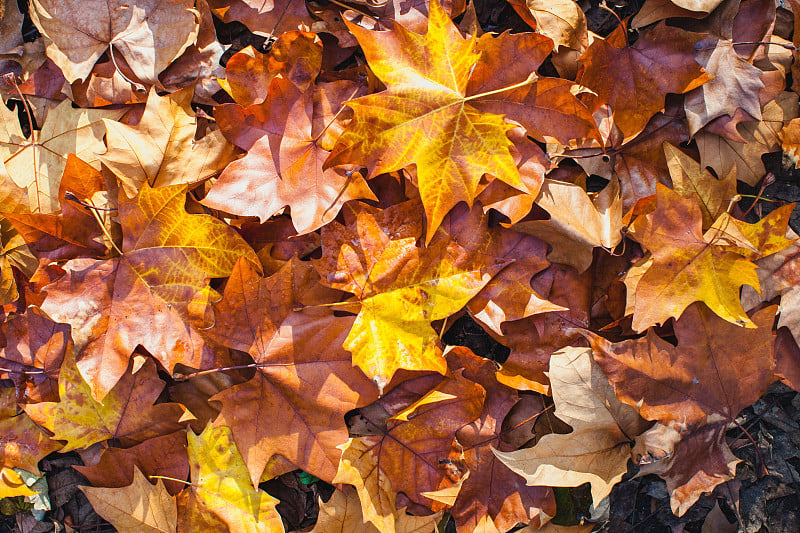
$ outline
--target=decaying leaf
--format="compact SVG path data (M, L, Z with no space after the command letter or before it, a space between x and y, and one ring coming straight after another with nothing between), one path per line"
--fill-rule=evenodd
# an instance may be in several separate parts
M538 439L534 447L513 452L494 451L495 455L509 468L526 479L528 485L542 485L572 487L589 482L592 488L592 496L595 506L610 493L612 488L626 472L633 439L647 428L647 424L634 409L618 400L611 385L600 368L592 359L591 348L566 348L553 353L550 362L550 378L557 417L572 427L571 433L545 435Z

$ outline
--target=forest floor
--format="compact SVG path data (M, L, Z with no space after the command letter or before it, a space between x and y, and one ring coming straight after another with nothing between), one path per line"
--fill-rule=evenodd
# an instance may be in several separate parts
M714 493L705 495L679 519L671 511L665 482L655 476L633 477L633 470L612 490L608 522L594 530L617 533L722 533L740 531L751 533L783 533L800 531L800 394L777 382L753 405L742 412L727 435L733 441L731 448L739 459L736 478L717 487ZM95 513L78 487L87 481L71 467L81 462L77 454L59 454L52 460L44 459L42 468L48 479L50 500L54 513L79 518L84 530L101 533L115 530ZM262 488L281 500L278 510L288 524L298 530L309 529L316 521L319 496L328 497L333 488L321 482L310 482L299 473L292 472L263 484ZM767 170L775 176L775 182L765 189L763 196L782 204L800 201L800 171L778 152L764 157ZM444 339L450 344L468 346L476 353L503 362L508 352L465 315L451 327ZM474 0L479 22L484 31L530 31L506 0ZM591 499L587 485L564 491L559 495L559 515L554 522L564 525L576 524L589 515ZM248 45L263 49L266 39L251 33L240 23L224 24L216 20L219 40L232 46L222 60ZM63 525L55 521L43 530L44 523L31 519L29 524L11 509L0 508L0 531L35 533L64 530ZM618 20L595 0L584 2L590 31L605 36L618 25ZM635 15L644 0L617 0L612 7L621 18ZM796 208L790 224L800 234L800 208ZM452 522L443 527L446 533L456 533Z

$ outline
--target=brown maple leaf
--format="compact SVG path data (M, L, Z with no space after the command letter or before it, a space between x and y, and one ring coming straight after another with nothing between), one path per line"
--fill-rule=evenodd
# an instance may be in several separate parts
M341 346L353 322L353 318L335 316L331 308L317 305L335 302L340 292L319 285L318 276L310 265L295 259L288 262L273 276L262 279L252 265L243 258L234 269L225 291L223 300L215 306L216 324L206 333L214 340L232 348L248 352L256 362L258 370L252 380L223 391L212 398L223 403L216 425L231 426L234 440L242 451L252 482L257 485L272 455L281 455L304 470L329 481L334 478L341 452L337 447L348 440L344 416L348 411L373 401L377 396L377 389L352 363L350 356ZM309 383L317 384L313 390L308 388Z
M646 32L632 46L627 43L627 27L623 23L605 39L595 39L581 57L577 81L597 94L597 105L608 104L613 112L614 121L626 140L640 133L654 114L665 107L664 99L667 93L684 93L709 80L693 57L694 45L702 38L701 34L693 33L661 23Z
M178 185L152 189L146 183L136 198L128 199L122 192L119 202L119 215L123 236L119 257L104 260L74 259L63 265L63 275L43 288L47 295L41 308L58 322L71 324L77 351L81 354L78 364L97 398L102 398L124 373L131 354L139 343L169 371L179 362L195 368L205 367L220 360L212 348L204 343L194 326L206 327L212 321L206 315L217 295L208 285L209 278L228 276L237 259L243 255L255 265L258 260L251 248L229 226L207 215L188 214L185 210L186 186Z

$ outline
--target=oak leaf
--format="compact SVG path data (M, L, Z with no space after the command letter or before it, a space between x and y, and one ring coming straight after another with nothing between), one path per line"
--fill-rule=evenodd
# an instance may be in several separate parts
M98 58L109 49L113 59L115 52L121 55L139 80L151 84L158 83L157 75L195 41L199 27L199 13L193 9L194 2L190 0L180 0L164 3L159 0L140 0L132 4L117 0L34 0L31 11L31 18L46 39L48 56L58 65L69 82L86 79Z
M494 450L495 455L512 470L525 478L528 484L562 487L575 487L587 482L591 484L592 497L595 507L610 493L612 488L626 473L632 439L646 429L647 424L634 409L618 400L610 383L592 357L592 351L588 348L567 347L554 352L550 360L550 377L556 416L573 428L568 434L549 434L540 437L532 448L509 452Z
M211 398L222 403L222 410L215 424L230 426L233 438L242 452L252 482L257 485L272 455L279 454L306 471L328 481L334 478L341 451L336 447L347 441L348 435L344 415L349 411L373 401L377 396L377 390L359 370L353 367L349 354L341 346L353 322L352 318L336 316L327 303L334 302L340 293L320 285L318 276L309 265L294 258L268 279L259 277L254 267L243 258L233 270L222 301L215 306L216 323L208 333L211 338L229 347L248 352L258 365L255 377L245 383L227 389ZM316 383L314 390L308 388L309 383Z
M177 505L175 499L166 490L161 479L156 479L156 486L152 485L138 469L134 468L132 484L121 488L110 488L80 487L97 513L107 520L121 533L175 533L177 529Z
M224 533L231 531L247 533L282 533L284 529L282 521L275 508L278 500L258 488L253 488L245 464L234 442L229 428L208 426L200 435L188 432L188 453L192 482L188 489L182 492L179 501L178 529L184 531L204 531Z
M65 357L59 376L59 401L25 405L25 410L36 423L53 433L53 439L67 441L62 451L76 450L110 439L119 439L123 445L132 445L156 436L176 431L182 427L179 421L184 412L183 408L177 403L155 404L165 384L157 377L155 363L149 358L142 361L132 359L129 372L124 375L105 397L102 404L92 398L92 390L77 368L73 355L69 353Z
M139 343L169 371L179 362L195 368L212 364L218 357L189 323L206 328L210 322L210 303L218 297L208 284L208 278L229 276L237 258L244 256L255 265L258 260L251 248L231 227L207 215L188 214L185 209L186 185L176 185L154 189L145 184L137 197L128 200L122 192L119 203L119 218L123 231L122 256L106 260L74 259L63 265L64 275L45 287L46 297L41 306L54 320L71 325L82 374L90 383L94 397L103 398L125 371L131 354Z

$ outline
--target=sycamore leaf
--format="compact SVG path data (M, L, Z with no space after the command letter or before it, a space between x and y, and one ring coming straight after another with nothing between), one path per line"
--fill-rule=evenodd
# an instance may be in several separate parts
M477 419L459 430L456 435L458 446L453 449L450 457L453 463L464 465L470 475L462 477L460 491L449 509L459 532L481 531L480 524L485 520L501 531L508 531L518 523L541 523L556 512L554 495L550 488L537 486L526 486L524 479L511 473L492 452L492 447L507 451L516 449L502 441L504 420L519 398L515 391L499 383L497 368L492 361L475 355L468 348L454 347L447 354L448 366L455 371L463 367L463 376L480 385L487 391L483 411Z
M323 171L323 165L341 128L335 116L326 116L326 111L338 112L345 101L358 91L358 87L351 82L343 80L317 86L298 97L291 92L272 91L266 103L258 107L269 117L259 126L265 132L249 149L247 155L226 168L203 202L207 206L237 215L256 216L265 221L286 206L290 206L292 222L300 234L314 231L334 219L345 202L358 198L376 199L364 180L357 172L328 168ZM275 83L273 89L281 85Z
M553 249L548 255L549 261L569 264L582 273L591 265L594 247L601 247L612 251L622 239L622 199L619 193L619 185L617 181L612 182L593 198L589 196L583 188L578 185L545 179L535 203L546 210L551 217L546 221L525 221L515 224L514 229L533 235L549 243Z
M568 347L553 353L550 362L550 377L556 416L571 426L572 432L565 434L550 434L540 437L534 447L513 452L493 451L511 470L525 478L529 485L545 485L563 487L576 487L588 481L591 485L593 502L596 507L626 472L632 439L646 429L647 424L633 408L620 402L599 366L592 360L591 349Z
M6 213L5 217L12 223L32 249L40 255L44 255L53 260L63 259L78 256L101 256L105 254L107 246L103 239L103 234L89 208L82 206L69 198L74 198L88 203L95 199L95 194L105 190L105 182L100 172L74 155L69 153L60 185L58 199L61 206L61 213Z
M233 55L225 65L226 79L219 81L235 101L243 107L263 103L267 95L267 91L273 78L280 75L292 82L300 91L309 89L320 71L322 60L322 42L316 34L310 32L294 31L286 31L272 44L269 55L259 53L249 46Z
M156 480L156 486L152 485L138 469L134 468L132 485L120 488L110 488L80 487L97 513L108 521L121 533L175 533L177 529L177 507L175 499L167 492L161 479Z
M323 228L323 257L315 263L324 284L353 293L360 306L359 314L344 344L345 348L353 354L353 363L382 387L389 382L398 369L429 370L445 373L446 365L436 341L439 336L429 323L448 317L461 309L508 263L504 260L475 254L463 261L464 248L446 239L437 239L428 247L419 246L417 240L421 225L416 212L417 202L406 202L375 214L366 209L355 210L355 220L346 227L334 222ZM399 233L390 222L401 224Z
M260 35L280 35L285 32L298 29L299 25L311 25L311 18L304 0L285 0L278 2L267 0L209 0L209 5L218 17L225 22L240 22L248 27L253 32Z
M199 24L199 13L193 9L193 0L174 0L166 3L159 0L139 0L134 3L127 3L121 0L34 0L31 11L31 18L46 39L48 56L58 65L69 82L86 79L99 57L110 48L112 59L115 53L121 55L139 80L150 84L158 83L157 75L196 40Z
M73 347L68 325L56 323L35 306L30 306L22 315L11 314L0 328L5 343L0 356L3 367L19 391L23 391L27 403L37 403L43 401L58 401L58 373L65 355L68 351L72 351ZM37 472L30 468L22 467L31 472Z
M643 469L642 473L657 473L666 479L671 492L673 511L683 514L703 492L711 491L717 485L732 478L737 460L724 441L724 426L736 417L740 411L758 399L775 379L773 348L775 338L772 329L776 307L765 308L753 315L753 322L758 326L755 330L743 328L723 320L700 304L692 304L675 324L674 329L678 342L677 347L656 336L651 328L645 338L613 343L593 334L585 333L592 345L595 358L612 384L620 401L635 407L642 416L666 425L645 437L644 449L651 448L655 442L665 451L658 454L646 453L658 459L674 454ZM666 439L680 441L664 444L666 430ZM670 431L681 433L672 437L668 435Z
M761 156L768 152L776 151L780 146L779 133L784 126L798 115L798 94L783 91L777 98L763 106L760 121L751 121L738 124L736 128L745 142L729 139L709 132L701 131L695 137L701 157L701 162L704 167L711 167L718 176L728 176L734 169L737 179L753 186L763 178L766 172Z
M71 324L77 352L81 354L78 364L95 397L102 398L125 372L131 354L139 343L170 372L178 361L196 369L213 363L217 357L188 322L205 327L209 324L210 303L218 297L208 285L208 278L229 276L237 258L244 256L255 265L259 262L253 251L231 227L207 215L188 214L185 209L186 186L176 185L154 189L145 184L137 197L128 200L122 192L119 203L119 217L124 237L121 257L105 260L75 259L63 265L64 275L44 288L48 295L41 306L55 321Z
M0 106L0 158L10 179L0 184L0 197L14 202L4 201L0 208L6 212L28 212L51 213L59 210L59 185L67 163L67 154L76 154L82 161L99 169L99 154L106 150L103 141L104 129L102 119L118 119L124 112L119 110L74 109L69 101L64 101L50 111L40 131L33 131L30 138L26 139L22 133L16 114L4 106ZM19 189L23 189L26 200L21 200Z
M328 481L334 478L341 451L336 447L347 441L348 435L344 417L347 412L373 401L377 396L377 389L353 364L342 344L352 324L352 318L335 316L333 310L323 304L336 300L340 293L322 286L310 264L294 259L288 262L273 276L262 279L251 265L244 258L236 265L226 288L223 300L215 306L216 324L207 334L217 342L250 353L259 367L251 380L223 391L211 399L222 403L222 410L215 424L229 426L243 456L253 483L257 484L272 456L279 454L309 473ZM309 382L316 384L313 390L308 387Z
M131 361L130 369L100 403L93 399L90 387L77 368L72 354L68 353L64 360L59 377L59 401L25 405L25 410L34 421L54 434L53 439L66 441L63 451L85 448L108 439L118 439L125 445L131 445L159 435L176 431L182 427L178 421L185 410L177 403L154 404L165 385L157 376L155 364L149 357L142 362Z
M428 219L428 240L452 206L461 201L471 204L477 193L478 182L485 172L513 186L522 186L509 147L511 143L506 134L512 127L500 115L478 112L466 99L465 91L471 70L478 60L474 40L462 37L437 0L430 3L428 30L425 35L415 34L398 25L390 32L370 32L352 24L347 26L358 39L373 71L390 89L382 93L362 97L347 103L355 112L354 120L339 139L327 164L358 163L368 165L369 177L400 169L411 164L417 164L420 192Z
M754 402L774 379L773 370L775 363L772 351L774 336L771 329L776 310L774 306L759 311L752 317L757 329L743 328L721 319L700 304L694 304L674 323L675 334L678 340L677 347L658 337L650 329L646 337L613 344L598 336L586 333L593 346L595 358L613 385L619 400L636 408L646 419L694 427L720 420L732 420L744 408ZM740 374L742 367L748 369L745 375Z
M233 531L245 533L280 533L284 531L282 521L275 508L278 500L263 491L252 486L246 467L227 427L208 427L200 435L188 432L188 452L192 483L188 488L179 513L178 524L181 531L206 531L223 533Z
M0 472L0 478L7 484L14 485L19 483L14 482L19 476L13 469L17 468L39 475L38 462L50 453L59 450L62 446L50 439L48 435L24 412L17 414L15 391L14 387L3 387L0 392L4 406L4 412L0 413Z
M752 119L761 120L761 110L758 95L764 84L760 77L763 73L760 69L752 65L747 59L740 56L730 39L720 39L710 36L698 42L695 57L706 72L714 78L686 95L685 108L690 134L694 135L704 126L716 118L725 115L733 117L738 109L743 109Z
M370 522L364 522L358 493L349 487L343 485L341 490L336 490L327 502L319 500L320 513L315 526L311 533L349 533L355 531L366 533L380 533L387 530L379 530ZM393 533L431 533L442 516L442 511L428 516L413 516L406 513L405 508L397 509L394 524Z
M341 446L342 454L338 470L334 482L350 484L354 487L359 498L363 523L375 528L379 531L394 531L397 518L396 493L392 488L389 478L383 473L377 465L377 458L374 451L374 438L365 437L351 439Z
M694 45L701 39L702 35L666 25L662 22L642 35L632 47L626 44L627 27L624 23L605 39L595 39L581 57L577 82L595 92L601 104L608 104L612 109L615 122L626 140L640 133L653 115L665 107L664 99L667 93L684 93L705 82L708 78L693 58Z
M186 454L186 431L183 429L166 435L151 438L128 448L109 447L104 449L97 463L90 466L73 466L96 487L109 487L116 488L125 487L132 484L134 473L140 471L146 476L163 476L170 479L163 479L164 485L170 494L178 494L186 485L176 480L185 480L189 475L189 466Z
M454 208L442 224L442 230L434 238L456 243L463 248L463 253L456 263L460 261L469 264L476 256L485 257L487 261L511 261L509 265L504 268L476 295L467 303L467 309L474 318L497 334L502 336L502 324L537 314L566 309L541 297L531 286L531 278L544 270L549 264L545 258L546 244L538 239L503 226L490 224L490 214L486 213L481 205L475 205L470 211L463 204Z
M663 148L674 190L682 196L688 198L695 197L698 201L702 213L704 229L710 227L715 220L726 211L731 200L736 193L736 179L734 174L730 174L718 180L695 160L680 149L665 141Z
M191 108L192 89L188 88L162 97L151 89L143 115L137 126L131 126L112 120L103 120L107 133L108 151L100 156L101 161L117 175L127 196L134 196L146 182L153 188L202 181L225 167L234 157L234 148L223 137L222 133L216 130L196 141L197 118Z
M586 17L578 3L573 0L509 0L514 9L538 32L552 39L556 46L561 46L578 50L584 50L588 44L588 33Z
M633 329L641 331L654 324L663 323L669 318L678 318L687 306L696 301L702 301L725 320L749 327L755 327L742 307L739 296L740 286L747 285L759 289L756 266L749 260L724 245L725 241L715 242L714 236L720 232L712 232L708 241L702 233L702 212L696 199L686 199L661 184L657 185L656 208L653 213L637 218L630 228L631 235L652 253L654 261L638 281L634 292L629 292L629 299L634 300Z
M656 474L665 480L670 496L670 502L673 513L679 516L683 515L700 497L704 493L710 492L720 484L733 479L736 472L736 466L740 461L733 453L726 442L726 422L705 425L698 430L680 433L673 425L667 426L657 424L636 438L637 442L634 448L634 461L640 464L640 475Z
M796 341L800 343L800 303L800 241L795 240L792 245L783 250L759 260L755 263L759 266L757 273L762 286L762 297L758 300L769 301L777 296L781 297L779 308L780 316L777 327L787 327Z
M352 439L349 444L343 447L344 452L335 481L354 485L359 492L365 519L371 521L382 531L391 531L390 527L394 520L394 492L403 492L414 502L436 510L441 509L443 504L436 502L432 505L431 500L419 493L436 491L458 484L465 473L460 465L450 461L451 450L458 446L457 431L477 418L481 412L486 393L483 387L461 376L459 372L430 387L428 376L417 378L423 389L421 393L406 399L405 405L395 409L398 396L392 391L375 405L378 409L361 408L360 414L365 419L371 435ZM396 415L380 421L374 414L381 411ZM404 398L402 390L399 397Z

